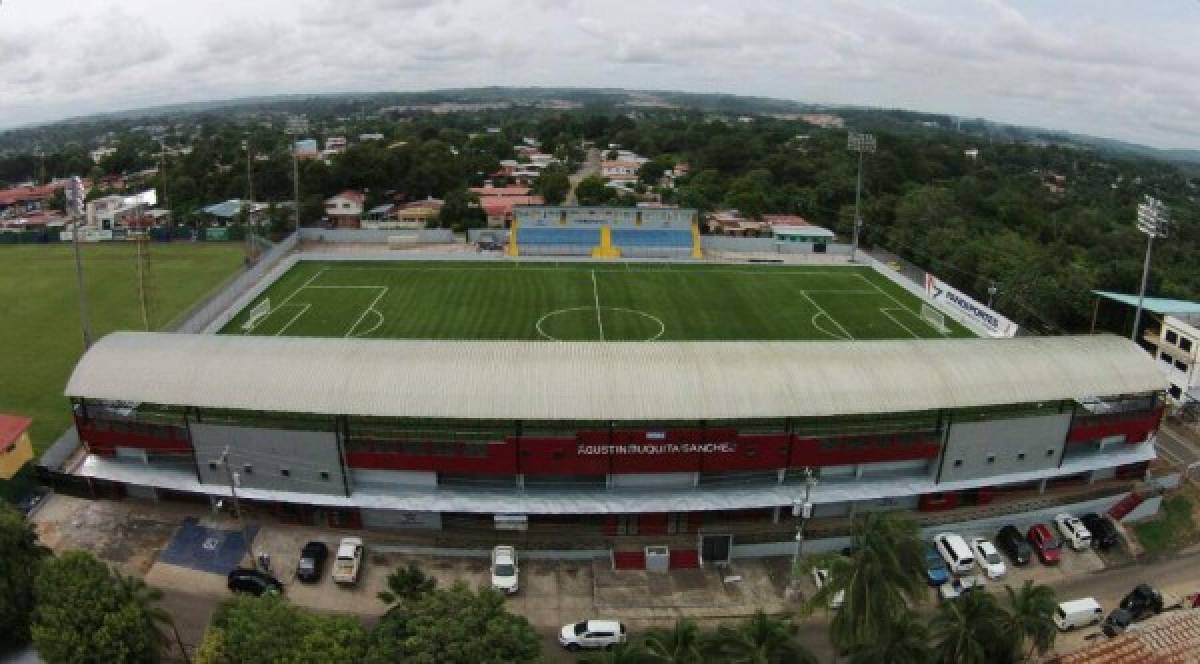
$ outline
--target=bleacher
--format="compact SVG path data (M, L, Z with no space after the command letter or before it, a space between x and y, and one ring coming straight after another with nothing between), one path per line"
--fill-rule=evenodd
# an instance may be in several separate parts
M693 247L693 236L690 229L636 229L613 227L611 239L612 245L620 249L622 256L651 257L674 256L689 256Z
M564 227L556 228L534 227L517 227L516 239L522 254L531 255L590 255L592 249L601 243L601 232L600 228L584 227Z

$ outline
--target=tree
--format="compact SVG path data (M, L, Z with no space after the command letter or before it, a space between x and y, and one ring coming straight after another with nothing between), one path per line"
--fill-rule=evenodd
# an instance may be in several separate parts
M547 204L559 204L563 202L570 190L570 181L565 167L560 164L551 164L545 168L535 181L533 187L534 193L540 194Z
M84 551L69 551L58 558L44 561L34 584L36 609L32 630L33 641L41 657L50 663L123 661L158 662L163 641L154 619L140 600L131 596L128 587L102 562Z
M643 646L635 642L618 644L601 653L590 654L580 658L580 664L646 664L650 662L658 661L651 658Z
M1008 620L993 594L977 590L940 605L932 623L932 634L938 659L947 664L1002 664L1016 661L1019 642L1014 635L1006 631Z
M303 610L274 595L259 597L239 596L228 599L218 606L196 656L197 664L240 664L244 662L299 662L316 664L324 662L357 662L364 657L367 644L367 633L357 619L346 616L331 616Z
M840 592L844 593L842 607L831 620L830 635L833 644L841 649L850 650L881 639L895 617L912 605L924 601L927 591L923 582L924 566L924 548L915 521L894 514L884 513L869 513L854 521L850 556L828 554L811 558L793 573L805 573L816 567L829 569L831 580L806 603L808 611L828 606L830 599Z
M443 228L451 228L460 230L466 228L475 228L483 226L486 222L482 210L479 206L479 197L464 188L460 188L447 193L442 207L439 212L439 225Z
M1053 646L1058 632L1052 618L1057 606L1057 599L1052 588L1043 584L1036 584L1031 580L1026 580L1018 591L1006 584L1005 588L1008 602L1007 623L1006 630L1019 643L1029 642L1029 650L1023 659L1030 660L1035 651L1042 656Z
M34 605L34 582L41 562L48 555L48 551L38 543L37 534L22 514L4 502L0 500L0 643L18 645L26 643L30 638L30 623Z
M461 582L447 589L436 589L422 595L414 601L400 605L383 617L373 633L365 661L375 663L403 661L427 662L541 662L540 637L524 617L512 614L506 609L504 596L489 587L474 592Z
M614 196L613 190L605 185L607 181L601 176L595 174L584 178L577 184L575 192L579 205L584 206L595 206L607 204Z
M644 644L647 656L646 661L661 664L699 664L703 663L701 631L692 619L680 618L671 629L654 629L649 631L644 638Z
M816 658L795 640L797 628L790 620L782 620L770 617L760 610L736 626L722 625L711 639L708 648L709 653L730 664L816 664Z
M390 573L386 580L387 589L377 594L378 599L389 606L389 611L394 609L402 603L411 602L434 590L436 586L436 580L430 577L414 562L410 562L405 566L397 568Z
M855 648L851 653L849 660L850 664L875 664L879 662L887 662L891 664L933 664L934 655L929 643L929 629L925 624L917 619L911 611L905 611L897 615L879 639Z

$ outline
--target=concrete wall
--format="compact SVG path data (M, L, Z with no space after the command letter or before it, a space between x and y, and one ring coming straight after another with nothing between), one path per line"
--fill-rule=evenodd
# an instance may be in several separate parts
M695 480L695 473L641 473L637 474L611 474L611 487L618 488L690 488L694 486Z
M231 450L229 460L231 469L240 474L240 485L248 488L330 494L345 494L345 488L335 433L237 427L217 424L192 423L191 432L202 483L228 485L226 471L219 463L212 467L227 445ZM328 472L328 479L321 478L321 472ZM289 474L286 478L282 473L285 468ZM251 467L250 473L245 470L246 464Z
M453 232L448 229L394 230L384 229L337 229L303 228L298 231L300 239L307 242L347 243L368 243L387 244L390 237L406 237L415 236L414 243L421 244L443 244L456 242Z
M421 512L398 510L374 509L362 509L361 513L363 526L371 529L388 530L427 529L441 530L442 525L441 513L436 512Z
M955 422L951 424L944 454L940 481L968 480L1058 467L1072 416L1065 413L1040 416L973 422Z
M778 241L773 238L736 237L712 235L702 235L701 240L702 249L707 250L734 252L758 253L799 254L813 253L813 247L812 243ZM830 243L827 247L825 254L844 255L849 253L849 245L836 244Z

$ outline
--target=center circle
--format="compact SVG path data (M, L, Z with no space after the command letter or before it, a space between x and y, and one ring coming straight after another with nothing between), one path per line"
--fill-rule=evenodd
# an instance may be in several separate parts
M620 307L596 306L581 306L554 310L544 315L534 324L538 334L551 341L594 341L602 339L608 341L655 341L665 333L665 324L657 317L643 311Z

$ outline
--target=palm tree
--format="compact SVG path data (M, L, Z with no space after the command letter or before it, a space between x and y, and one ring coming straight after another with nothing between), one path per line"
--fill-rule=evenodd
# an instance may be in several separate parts
M929 631L927 625L917 619L912 612L907 610L898 615L879 640L857 647L850 655L850 664L875 664L879 662L887 662L891 664L933 664L934 655L929 643Z
M381 602L389 605L389 612L399 607L402 603L414 600L432 591L436 586L436 579L430 577L414 562L410 562L405 566L397 568L390 573L386 579L387 590L381 591L376 595Z
M853 522L852 544L848 555L827 554L808 559L799 572L804 573L814 568L824 568L830 572L830 581L806 602L806 611L827 607L832 598L842 592L843 605L831 621L830 639L839 650L849 650L881 640L894 619L910 606L924 601L927 595L924 579L924 550L917 525L912 520L888 513L869 513Z
M600 653L588 655L580 659L580 664L644 664L650 661L646 651L640 644L634 642L618 644Z
M1043 656L1053 645L1058 632L1052 618L1057 605L1054 589L1044 584L1036 584L1031 580L1026 580L1019 590L1014 590L1010 585L1005 585L1009 608L1006 628L1019 645L1028 640L1030 647L1023 659L1027 661L1033 657L1034 651Z
M948 664L1001 664L1016 661L1016 649L1019 644L1007 630L1008 619L1007 612L998 604L995 595L981 590L976 590L942 604L932 622L932 630L935 643L935 650L939 660Z
M707 649L713 658L729 664L817 664L817 658L795 640L797 628L791 621L772 618L760 610L736 626L722 625L710 640Z
M699 627L692 619L680 618L671 629L654 629L647 632L643 642L647 655L647 661L662 664L701 664L704 659L701 652L702 641Z
M136 606L141 613L148 619L148 634L152 643L161 651L169 648L169 640L165 630L169 627L173 634L175 643L186 663L190 661L178 630L169 612L156 604L164 597L162 591L145 583L142 579L132 576L125 576L113 567L112 571L118 591L124 600Z

